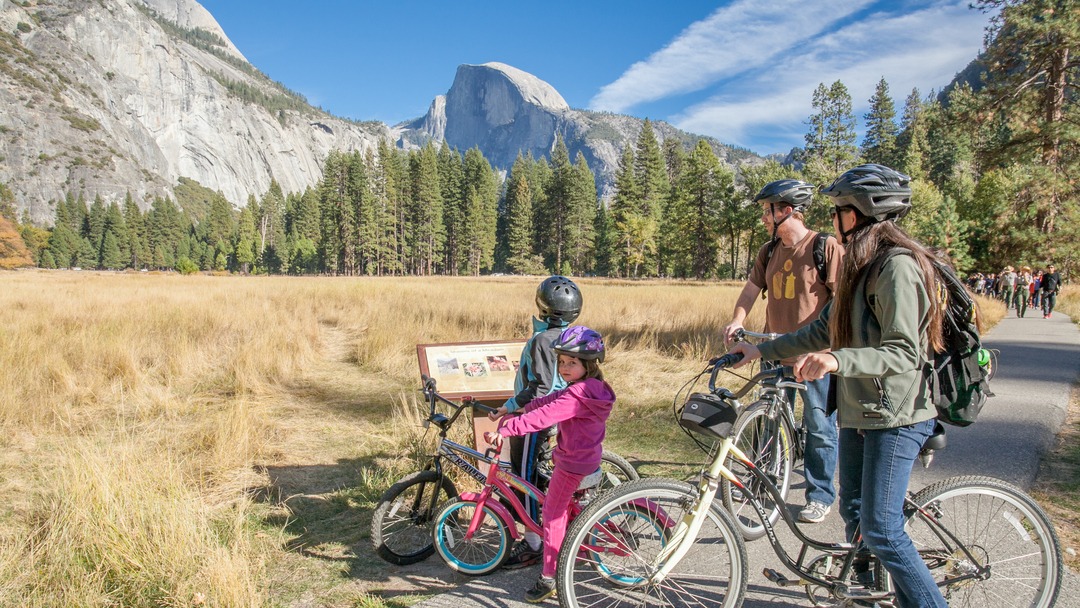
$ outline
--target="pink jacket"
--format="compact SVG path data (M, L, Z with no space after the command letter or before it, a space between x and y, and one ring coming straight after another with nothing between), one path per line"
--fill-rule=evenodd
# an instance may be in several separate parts
M505 418L498 431L504 437L523 435L541 430L558 423L558 438L554 456L555 465L570 473L586 475L595 472L601 464L602 442L606 433L606 421L610 414L615 401L615 394L606 382L590 378L531 401L523 410L524 414Z

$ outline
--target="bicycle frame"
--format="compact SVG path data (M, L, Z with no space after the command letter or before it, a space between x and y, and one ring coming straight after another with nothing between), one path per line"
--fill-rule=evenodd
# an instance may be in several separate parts
M815 584L822 587L838 598L856 596L849 593L845 582L858 550L858 542L829 543L812 539L802 532L786 509L780 509L780 515L802 545L798 557L794 560L782 546L762 504L740 479L724 464L730 456L738 461L778 504L783 504L784 500L774 482L735 446L732 437L727 437L713 447L713 457L697 488L697 499L670 537L670 542L659 553L653 562L654 572L648 582L657 584L665 578L691 548L708 512L722 478L738 487L750 502L763 526L774 552L787 569L799 576L796 580L787 579L772 571L766 569L766 577L782 586ZM910 492L905 501L905 511L923 518L951 556L960 550L971 563L978 564L979 560L952 532L939 523L932 512L913 503ZM823 578L815 575L803 564L809 548L835 555L845 554L840 576ZM711 391L738 404L738 398L746 394L753 384L768 384L768 379L773 378L772 385L778 389L782 388L784 369L776 369L759 372L739 393L714 388L718 367L713 370L709 385ZM951 585L964 580L975 578L982 580L989 577L990 567L982 565L974 572L960 575L941 582L939 586ZM887 592L858 593L859 598L879 598L889 596ZM938 552L919 551L923 557L936 557Z

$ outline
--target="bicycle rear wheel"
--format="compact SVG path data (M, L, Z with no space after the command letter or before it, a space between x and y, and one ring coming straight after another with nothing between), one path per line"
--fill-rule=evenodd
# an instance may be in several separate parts
M732 432L735 444L776 486L785 502L777 503L767 490L764 483L753 477L747 467L729 456L725 464L747 487L748 491L762 506L767 513L769 524L775 524L780 516L780 509L786 508L786 497L789 489L794 456L793 443L794 431L782 416L770 417L770 403L758 402L749 406L739 414ZM728 480L723 478L719 492L723 504L733 516L738 529L746 540L755 540L765 535L765 529L749 498Z
M1049 607L1054 604L1062 582L1063 568L1059 543L1050 520L1036 502L1014 486L995 478L971 476L946 479L924 488L911 499L920 507L908 520L907 530L938 584L976 572L981 566L989 566L988 579L970 578L943 585L941 589L950 605L998 607ZM931 519L953 533L973 557L968 555L953 543L943 539L943 534L929 525Z
M680 606L732 608L741 604L747 581L747 565L744 541L734 527L730 515L715 503L708 504L708 514L690 550L663 579L654 582L650 580L659 567L655 562L660 551L672 541L670 534L696 502L697 489L687 483L668 479L649 478L624 483L591 503L571 524L560 552L556 584L561 606L575 608L601 606L605 608L669 606Z
M431 537L431 523L437 509L449 499L458 496L458 491L449 479L431 470L413 472L395 483L382 495L373 515L371 526L372 545L378 555L384 560L397 565L407 565L424 560L434 552Z
M607 450L603 450L602 457L601 468L603 475L600 483L597 488L600 493L605 492L623 483L639 479L639 475L635 468L625 459L617 453Z

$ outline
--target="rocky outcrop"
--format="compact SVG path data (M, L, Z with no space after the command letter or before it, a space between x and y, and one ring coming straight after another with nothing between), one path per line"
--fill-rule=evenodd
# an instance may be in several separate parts
M492 164L505 170L511 167L518 153L531 153L535 157L548 157L554 146L557 134L561 134L573 160L580 152L597 176L598 186L605 191L610 190L623 148L636 142L644 121L630 116L574 110L551 85L536 77L506 64L493 62L479 65L459 65L454 82L445 97L437 96L426 116L398 126L401 145L420 145L429 140L444 141L461 151L478 146ZM722 161L732 164L760 160L749 152L732 148L706 137ZM660 141L672 137L689 144L701 138L679 130L664 122L653 122L654 128Z
M261 196L275 178L286 192L301 191L322 179L322 163L331 149L367 150L392 134L382 123L356 123L328 116L250 67L206 10L193 0L55 0L26 7L7 0L0 1L0 56L9 59L0 66L0 181L15 191L17 204L39 222L50 223L55 211L48 203L69 193L120 201L130 191L137 202L148 205L154 196L169 195L181 176L222 192L235 205L244 205L249 195Z

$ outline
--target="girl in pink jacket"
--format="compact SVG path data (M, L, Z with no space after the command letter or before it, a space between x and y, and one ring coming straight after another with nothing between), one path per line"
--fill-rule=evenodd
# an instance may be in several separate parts
M564 330L553 346L558 355L558 372L569 385L565 388L533 400L523 410L523 415L508 418L503 421L498 432L504 437L523 435L558 424L558 439L553 458L554 468L542 510L543 538L543 563L541 577L525 595L528 602L537 603L555 595L554 575L556 571L557 557L569 521L568 508L574 494L585 477L599 470L607 421L615 400L615 393L604 380L598 364L604 360L604 343L599 333L581 325ZM501 409L489 416L496 420L505 413Z

